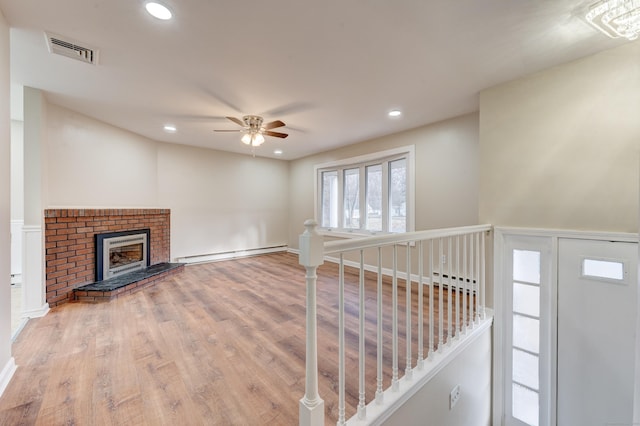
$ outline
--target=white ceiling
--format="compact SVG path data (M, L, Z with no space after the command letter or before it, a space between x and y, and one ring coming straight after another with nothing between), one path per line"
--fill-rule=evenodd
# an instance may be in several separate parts
M266 121L281 119L287 124L288 139L267 138L267 142L256 150L256 155L274 157L273 148L284 149L283 159L292 159L431 123L477 110L479 90L624 43L607 38L587 24L582 16L590 1L562 0L327 0L313 2L296 0L247 1L237 0L163 0L175 14L172 21L160 21L146 14L143 0L0 0L0 7L11 26L11 82L44 90L49 101L153 139L250 154L236 133L213 133L213 129L233 129L237 126L223 117L262 114ZM48 53L44 30L99 48L99 64L95 66ZM167 134L161 129L166 122L178 126L177 134ZM396 107L403 111L401 118L390 119L386 113Z

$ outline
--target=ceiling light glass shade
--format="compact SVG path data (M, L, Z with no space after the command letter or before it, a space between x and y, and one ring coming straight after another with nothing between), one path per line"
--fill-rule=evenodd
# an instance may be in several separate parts
M387 114L391 117L397 117L401 115L402 114L400 110L392 110Z
M149 2L145 4L146 11L157 19L168 20L172 18L172 14L170 10L165 6L161 4L154 2Z
M244 143L253 147L260 146L265 140L264 136L260 133L246 133L242 136L241 141Z
M637 39L640 33L640 0L601 0L591 6L586 16L588 22L606 35L612 38L617 38L621 37L633 40Z

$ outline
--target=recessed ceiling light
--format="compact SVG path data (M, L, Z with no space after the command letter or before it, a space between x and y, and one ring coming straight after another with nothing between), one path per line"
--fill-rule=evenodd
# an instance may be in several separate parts
M164 126L164 131L168 133L174 133L178 130L177 129L175 125L168 124Z
M399 110L396 109L392 110L387 114L391 117L397 117L401 115L403 113Z
M170 10L165 6L159 3L153 2L147 2L145 5L147 12L157 19L168 20L172 18L172 14Z
M283 150L279 149L275 149L277 150L274 150L274 154L277 155L281 155L283 154Z

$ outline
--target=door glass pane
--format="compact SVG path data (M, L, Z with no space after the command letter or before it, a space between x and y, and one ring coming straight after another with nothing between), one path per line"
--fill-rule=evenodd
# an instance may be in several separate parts
M540 289L538 286L516 283L513 284L513 311L515 312L529 315L539 317L540 309Z
M589 276L617 280L624 280L624 262L592 259L583 259L583 276Z
M535 353L539 353L539 319L534 319L520 315L514 314L513 317L513 346Z
M540 252L537 251L521 250L514 249L513 252L513 279L518 281L531 283L540 284Z
M366 166L366 229L373 231L382 231L382 166L378 164L378 165Z
M326 172L322 172L322 212L321 227L334 228L338 226L338 176L337 171L328 171Z
M530 388L537 390L539 389L539 376L538 367L539 357L517 349L513 349L512 366L513 366L512 371L513 380Z
M539 397L538 393L528 389L515 383L512 386L512 416L529 425L534 426L538 426L539 420Z
M349 169L344 171L344 228L355 229L360 228L359 193L359 169Z
M407 175L406 164L406 159L399 159L389 163L389 216L390 232L406 232L406 179Z

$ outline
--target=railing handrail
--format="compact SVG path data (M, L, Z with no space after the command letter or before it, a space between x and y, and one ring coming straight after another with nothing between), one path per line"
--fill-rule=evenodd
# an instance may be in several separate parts
M467 234L487 231L491 231L492 227L490 224L484 224L450 228L445 228L410 232L406 233L364 236L362 238L344 239L324 242L324 254L333 254L355 250L359 250L412 242L417 241L449 237Z

